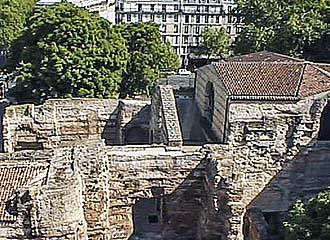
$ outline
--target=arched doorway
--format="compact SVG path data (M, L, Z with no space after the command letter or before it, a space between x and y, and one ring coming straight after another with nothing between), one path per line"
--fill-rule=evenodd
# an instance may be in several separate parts
M133 127L129 128L125 131L124 142L126 144L132 145L137 144L149 144L149 130L141 127Z
M318 135L318 140L323 141L330 141L330 103L328 103L325 107L322 113L320 121L320 129Z
M206 101L205 112L205 116L207 120L210 124L212 124L214 111L214 90L213 83L209 82L208 82L206 86Z

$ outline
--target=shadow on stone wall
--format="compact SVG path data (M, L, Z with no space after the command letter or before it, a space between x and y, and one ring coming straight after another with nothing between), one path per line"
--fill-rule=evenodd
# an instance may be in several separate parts
M123 130L122 131L124 144L149 144L149 134L151 115L151 105L147 105L144 107L138 112L134 115L130 121L123 126Z
M329 188L330 184L330 141L318 141L311 147L302 149L291 162L286 164L281 172L275 176L269 184L265 188L252 202L248 207L244 219L245 224L244 229L246 239L261 240L283 239L283 222L287 215L288 210L290 209L297 199L301 199L307 201L323 190Z
M203 203L206 197L205 186L205 160L202 160L198 166L190 172L190 173L178 187L171 194L164 194L164 187L153 187L151 190L153 197L148 199L137 199L132 209L133 228L134 230L129 239L131 240L146 239L162 239L193 240L202 239L200 231L200 222L203 209ZM169 184L164 184L165 186Z
M149 144L149 124L151 116L151 110L150 105L143 106L136 114L130 110L125 110L120 103L117 108L111 113L101 134L101 138L105 140L105 145L135 144Z
M119 104L114 111L110 114L108 120L107 120L105 125L101 134L101 138L104 139L106 145L111 145L118 144L120 143L120 139L118 138L119 132L119 124L118 120L120 115L119 116L120 109Z

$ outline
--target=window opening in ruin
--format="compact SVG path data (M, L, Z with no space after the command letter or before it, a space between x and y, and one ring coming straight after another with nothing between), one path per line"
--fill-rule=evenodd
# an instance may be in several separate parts
M213 84L214 83L208 82L206 86L206 105L205 110L206 116L205 116L209 123L212 124L213 117L214 111L214 89Z
M328 103L325 107L322 113L320 121L320 128L318 136L318 140L325 141L329 141L330 139L330 103Z
M158 223L158 216L156 215L149 215L148 218L148 222L151 224Z
M134 145L139 144L149 144L149 130L141 127L131 127L125 131L124 142L126 144Z

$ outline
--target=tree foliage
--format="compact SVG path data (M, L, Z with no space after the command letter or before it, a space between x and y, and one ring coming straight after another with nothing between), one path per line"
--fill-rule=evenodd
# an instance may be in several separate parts
M236 53L246 53L264 50L269 50L306 58L313 58L313 55L321 55L317 58L325 57L330 53L329 44L321 48L324 53L318 53L320 45L325 39L329 39L330 30L329 26L330 12L330 0L271 0L238 0L238 13L243 17L245 26L235 46Z
M13 41L19 37L24 27L26 20L32 12L35 5L36 0L0 0L0 50L7 51Z
M127 50L124 40L118 30L114 28L105 20L69 3L62 3L46 8L38 8L28 22L26 31L13 45L7 67L7 71L13 71L17 86L11 91L18 101L31 100L35 102L43 102L46 98L57 97L91 97L106 98L115 96L118 92L122 73L126 66Z
M321 240L330 239L330 191L326 191L319 194L314 198L310 200L306 205L299 199L293 207L293 208L289 213L289 217L288 222L284 222L284 226L286 233L286 240Z
M126 71L124 72L121 85L121 93L120 97L143 95L150 95L159 78L162 71L177 70L180 66L180 61L173 48L167 43L162 43L159 28L157 24L151 22L147 23L139 22L141 23L133 23L126 25L120 27L124 37L126 39L129 55Z
M202 42L200 46L204 51L202 52L205 54L209 57L212 56L219 56L220 58L224 58L229 52L230 42L230 38L226 31L226 30L223 26L219 29L209 28L202 32Z

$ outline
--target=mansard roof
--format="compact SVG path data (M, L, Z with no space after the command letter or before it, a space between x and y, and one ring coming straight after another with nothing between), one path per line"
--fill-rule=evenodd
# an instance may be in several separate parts
M239 59L234 57L229 60L231 61L214 63L213 64L219 78L223 83L226 89L227 94L235 98L244 97L249 97L277 99L281 99L285 98L296 99L313 95L324 92L330 91L330 64L316 64L309 62L305 62L300 60L277 54L264 52L241 56Z
M0 165L0 222L12 222L16 220L16 216L10 214L6 211L6 207L7 201L11 199L16 191L27 184L45 169L45 166L36 165L36 166L27 165L23 165L10 163L5 163L7 164Z

